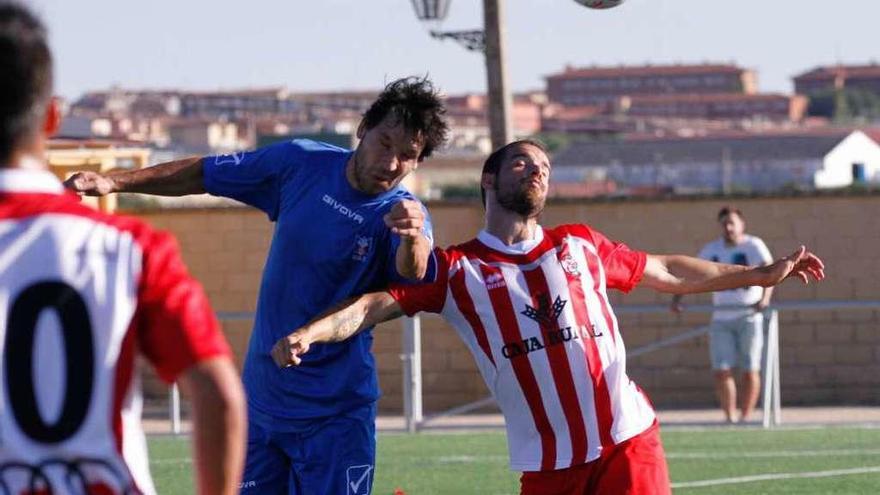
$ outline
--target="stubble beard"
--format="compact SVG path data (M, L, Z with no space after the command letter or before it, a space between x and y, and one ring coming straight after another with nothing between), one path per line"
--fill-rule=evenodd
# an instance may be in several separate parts
M496 187L496 195L498 203L504 208L520 215L525 218L534 218L541 214L545 206L546 201L546 197L534 188L524 187L510 193L501 194Z

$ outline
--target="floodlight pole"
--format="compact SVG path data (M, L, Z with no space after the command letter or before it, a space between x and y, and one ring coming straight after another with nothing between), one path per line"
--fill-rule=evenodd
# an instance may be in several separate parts
M498 148L510 142L512 138L511 114L512 100L508 87L508 81L505 58L505 26L503 22L503 0L483 0L484 12L485 52L487 75L488 115L490 131L490 136L493 150Z

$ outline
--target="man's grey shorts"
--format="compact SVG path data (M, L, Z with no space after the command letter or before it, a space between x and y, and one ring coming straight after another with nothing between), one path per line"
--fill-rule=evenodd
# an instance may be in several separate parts
M763 342L763 314L757 313L752 315L730 320L712 321L710 328L710 355L713 370L729 370L733 368L738 368L742 371L760 371Z

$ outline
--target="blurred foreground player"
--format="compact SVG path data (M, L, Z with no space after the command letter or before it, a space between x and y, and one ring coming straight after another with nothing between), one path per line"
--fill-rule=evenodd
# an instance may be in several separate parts
M522 472L522 494L665 494L671 491L655 413L647 397L626 375L626 354L617 321L609 303L608 288L627 292L640 284L662 292L685 294L756 285L774 285L789 277L824 279L822 262L803 248L769 266L754 269L705 261L687 256L646 254L610 240L587 225L576 224L544 229L536 222L545 204L551 167L545 151L538 142L522 141L504 146L487 158L482 177L486 210L486 227L474 240L436 252L439 273L434 283L392 287L389 291L372 293L344 302L334 312L303 327L277 343L272 354L279 366L297 365L312 343L342 340L368 326L393 317L425 311L440 313L456 330L473 355L481 373L505 417L511 468Z
M0 1L0 343L0 492L11 495L156 493L149 473L145 438L140 426L141 396L135 365L136 353L142 353L167 383L177 380L192 399L195 478L199 494L232 494L238 490L244 455L245 411L242 389L224 339L201 287L187 273L173 239L137 220L99 213L81 205L47 169L44 158L46 140L59 126L59 110L52 96L52 62L43 24L23 6Z

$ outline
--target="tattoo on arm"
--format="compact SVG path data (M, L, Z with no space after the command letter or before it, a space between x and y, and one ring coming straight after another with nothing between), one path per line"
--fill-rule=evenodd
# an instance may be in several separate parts
M317 342L341 342L351 337L364 329L398 317L404 314L402 309L388 294L375 293L344 301L328 309L314 320L310 325Z
M360 329L365 318L363 313L355 310L355 305L350 305L341 311L332 315L330 323L332 330L329 340L331 342L340 342L352 336Z

